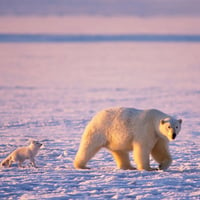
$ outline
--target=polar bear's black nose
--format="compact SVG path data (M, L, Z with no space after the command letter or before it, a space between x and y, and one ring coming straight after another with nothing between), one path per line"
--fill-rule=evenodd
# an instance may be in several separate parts
M173 133L172 138L173 139L177 138L176 137L176 133Z

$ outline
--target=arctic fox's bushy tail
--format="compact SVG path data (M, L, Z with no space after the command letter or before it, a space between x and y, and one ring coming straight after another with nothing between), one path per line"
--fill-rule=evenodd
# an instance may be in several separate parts
M10 167L11 163L12 164L11 160L12 160L11 156L9 156L3 160L0 165L2 167Z

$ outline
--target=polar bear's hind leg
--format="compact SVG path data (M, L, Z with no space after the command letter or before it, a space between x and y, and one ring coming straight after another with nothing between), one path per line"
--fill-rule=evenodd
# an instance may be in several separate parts
M84 135L85 138L81 140L81 143L78 151L75 158L74 163L74 167L78 169L89 169L86 165L89 160L103 147L105 146L106 142L105 137L104 139L103 134L97 134L93 133L95 134L88 134Z
M158 169L151 168L150 165L149 154L150 156L150 151L147 147L147 149L144 149L142 145L140 143L134 142L134 149L133 153L135 162L137 166L137 169L140 170L153 171Z
M116 162L118 168L121 169L127 170L130 169L130 170L137 169L135 168L132 166L131 166L129 158L129 156L128 152L120 151L113 151L111 152Z

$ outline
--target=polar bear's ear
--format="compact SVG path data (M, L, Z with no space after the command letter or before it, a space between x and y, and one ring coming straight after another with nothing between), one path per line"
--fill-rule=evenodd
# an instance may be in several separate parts
M180 124L182 123L182 119L180 119L178 120Z
M159 123L164 124L165 122L165 120L163 119L159 121L161 122Z

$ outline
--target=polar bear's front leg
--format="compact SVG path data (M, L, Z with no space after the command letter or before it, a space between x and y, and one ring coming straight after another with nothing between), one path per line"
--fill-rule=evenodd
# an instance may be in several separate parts
M159 163L159 169L161 170L165 170L171 165L172 161L172 160L168 147L168 143L162 139L159 139L155 145L151 152L152 157Z
M134 142L133 149L134 149L133 151L134 159L136 163L138 171L139 170L144 170L151 171L156 170L158 169L154 169L150 167L150 162L149 158L150 152L149 148L147 146L143 146L139 143L138 142Z

